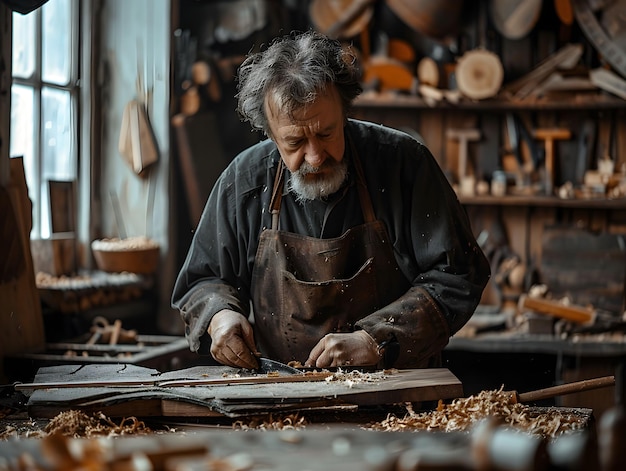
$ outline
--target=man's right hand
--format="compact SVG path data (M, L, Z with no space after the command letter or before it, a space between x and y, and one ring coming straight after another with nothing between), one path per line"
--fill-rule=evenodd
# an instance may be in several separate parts
M258 368L258 362L256 356L260 355L257 351L254 340L254 336L252 327L248 321L242 314L232 310L222 310L215 314L211 320L207 331L212 340L210 353L215 360L225 365L236 367L252 369Z

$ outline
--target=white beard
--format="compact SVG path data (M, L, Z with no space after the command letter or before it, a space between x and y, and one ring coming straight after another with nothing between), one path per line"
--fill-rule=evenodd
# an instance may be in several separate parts
M317 173L320 169L304 162L298 170L292 173L289 188L296 194L296 200L300 202L317 199L321 199L333 194L340 189L347 177L348 171L347 163L345 159L339 162L329 159L324 165L331 167L333 171L322 179L311 182L307 182L305 176L311 173Z

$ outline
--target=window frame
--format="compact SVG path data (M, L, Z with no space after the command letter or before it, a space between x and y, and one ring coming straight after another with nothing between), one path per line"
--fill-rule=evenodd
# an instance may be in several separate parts
M44 154L43 141L45 132L42 109L43 103L43 89L48 89L69 93L70 107L71 148L74 167L72 170L75 181L79 179L81 163L81 99L83 95L81 88L82 55L81 51L82 19L82 9L80 0L68 0L70 4L70 24L78 27L71 27L69 40L70 54L68 81L64 84L54 83L43 79L43 8L50 5L52 0L27 15L35 15L35 29L34 33L35 45L35 61L34 68L30 77L16 76L12 69L11 74L11 92L14 85L30 88L33 92L33 119L34 123L33 138L33 173L35 182L29 190L29 195L33 203L31 238L46 238L52 236L50 209L50 204L47 193L48 186L43 177L43 164ZM21 14L12 11L12 22L14 17ZM11 42L11 52L15 51L15 45ZM77 214L73 214L74 220L77 220ZM9 127L12 128L11 117ZM76 201L78 195L73 195ZM11 147L9 141L9 153Z

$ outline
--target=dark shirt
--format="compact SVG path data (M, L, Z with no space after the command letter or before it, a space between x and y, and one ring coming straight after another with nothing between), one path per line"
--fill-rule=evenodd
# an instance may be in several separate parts
M447 325L446 338L460 329L473 314L490 274L488 262L477 245L465 211L437 162L426 146L405 133L379 125L349 119L345 130L350 136L361 161L376 217L385 223L399 267L412 286L427 294L430 305L436 305ZM275 174L280 157L272 140L264 140L239 154L218 179L209 197L183 266L174 287L171 305L181 310L191 350L197 351L213 315L223 309L232 309L249 316L251 308L250 285L260 232L271 227L271 215L268 210ZM341 190L327 199L300 203L288 190L289 173L287 169L280 216L280 230L321 238L337 237L363 220L347 138L345 158L349 161L349 179ZM361 327L370 332L393 314L393 309L382 316L367 316ZM411 329L410 324L404 324L404 329Z

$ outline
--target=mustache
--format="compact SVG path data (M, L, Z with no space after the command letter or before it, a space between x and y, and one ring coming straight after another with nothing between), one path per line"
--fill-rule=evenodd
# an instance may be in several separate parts
M299 168L294 173L301 176L305 176L309 174L313 174L318 173L325 169L330 168L336 168L339 163L332 159L328 159L319 166L313 166L307 162L303 162Z
M303 163L298 170L292 173L292 177L290 181L290 191L294 191L296 196L296 200L302 202L326 197L337 191L343 184L347 177L347 165L345 160L338 162L334 161L326 161L319 167L315 167L307 163ZM320 172L323 169L329 169L319 179L315 179L315 181L307 182L306 176L312 174Z

